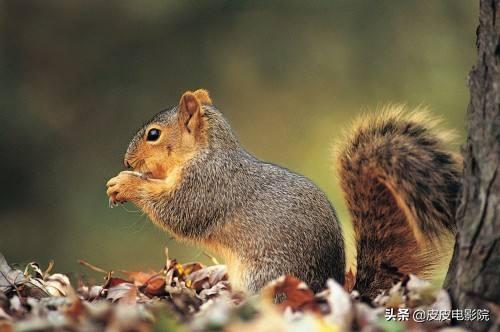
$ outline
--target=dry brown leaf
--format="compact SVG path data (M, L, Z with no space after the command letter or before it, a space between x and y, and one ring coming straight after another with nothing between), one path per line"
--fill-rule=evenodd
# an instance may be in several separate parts
M137 297L137 288L133 283L122 282L108 289L106 299L110 300L113 302L117 302L129 304L135 304Z
M263 296L269 300L267 301L277 301L277 307L283 311L289 307L293 312L298 311L310 311L318 313L321 311L315 300L314 294L303 281L290 275L286 275L270 283L263 291Z
M345 275L344 288L347 292L351 292L354 288L356 280L356 277L352 270L352 268L349 268L349 270Z
M0 253L0 291L4 293L14 290L16 285L26 281L26 279L22 271L16 269L12 269L8 264L4 256Z
M227 269L225 265L214 265L197 270L189 274L186 279L190 282L190 287L198 291L211 288L215 285L221 281L228 281Z
M24 297L32 297L38 299L51 296L45 287L43 279L33 278L29 278L21 283L17 288L18 292Z
M166 284L165 275L162 273L158 273L158 274L151 276L144 284L139 287L139 290L146 295L150 297L157 296L163 296L167 294L166 290L165 289Z
M199 294L199 297L203 299L207 299L214 296L218 296L222 294L222 292L231 290L231 288L228 282L226 281L220 281L210 288L201 290Z
M85 311L85 308L81 299L76 297L75 297L74 301L71 304L65 311L66 314L74 321L79 321L82 317Z
M57 273L52 275L48 276L44 282L45 288L51 296L67 296L72 288L68 276L61 274Z
M124 283L132 283L129 281L125 280L121 278L115 277L111 277L110 274L106 281L104 286L102 287L106 289L117 286L118 285Z
M153 271L145 272L141 271L131 272L123 270L119 271L128 276L127 277L137 286L141 286L145 284L148 280L159 273L160 272Z
M254 302L259 298L252 298L231 289L225 266L219 265L206 267L200 263L181 263L168 257L163 272L124 272L129 280L112 276L112 272L107 272L88 263L84 264L107 275L103 285L90 286L80 282L77 292L73 292L66 275L43 273L43 278L32 277L41 275L37 263L31 263L28 268L29 273L14 285L8 284L8 293L0 292L0 330L16 328L26 329L30 326L40 329L78 330L84 328L88 330L119 330L128 329L149 331L166 313L175 323L189 321L188 329L203 331L212 328L227 330L267 329L272 330L327 330L346 331L353 327L367 331L380 330L379 324L384 319L385 305L390 307L429 308L435 310L450 310L449 296L445 291L432 288L429 283L407 275L398 284L379 296L374 302L375 307L361 302L353 293L349 294L345 289L352 289L355 279L353 271L349 269L343 287L332 280L328 280L327 289L315 295L302 281L291 276L285 276L276 280L265 288L262 295L267 301ZM410 321L398 323L401 329L422 331L442 328L447 323L439 322L420 324ZM12 270L4 263L2 269Z
M198 262L192 262L183 264L182 265L184 272L185 275L188 275L199 270L206 268L204 265Z

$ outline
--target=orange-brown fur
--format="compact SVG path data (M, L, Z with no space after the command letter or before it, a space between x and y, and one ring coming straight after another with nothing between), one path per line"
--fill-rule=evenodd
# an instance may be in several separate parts
M353 221L357 246L357 272L355 288L368 298L372 298L381 290L388 288L404 274L412 273L424 278L429 278L436 265L442 262L442 257L450 254L450 243L455 232L454 214L459 187L460 157L449 150L450 134L442 130L436 130L436 121L428 120L430 116L423 111L411 113L405 112L403 107L394 106L384 110L378 115L362 118L347 135L347 140L337 151L339 177Z
M239 290L245 290L245 288L242 281L245 279L244 271L246 271L246 267L244 262L242 261L241 257L238 257L232 249L224 245L222 245L220 239L216 238L209 238L198 243L209 251L222 258L227 266L229 279L233 288Z
M146 133L153 128L157 128L161 130L162 134L159 140L154 142L148 142L145 140L139 142L140 146L133 153L129 153L124 157L132 167L137 171L144 173L150 173L153 178L160 179L166 178L171 170L183 166L187 161L191 159L199 148L206 144L206 138L202 129L204 125L202 117L203 113L202 103L210 105L211 101L206 90L198 90L194 92L188 91L183 94L179 103L179 106L182 111L179 123L167 126L157 123L150 124L146 129ZM188 132L195 129L198 134L194 138L186 132Z
M183 94L179 102L180 114L179 122L167 126L160 123L153 123L146 126L145 135L152 128L161 130L161 135L158 141L150 142L143 140L139 141L136 149L132 152L126 154L125 161L131 168L147 177L148 181L139 181L136 175L126 171L108 181L108 188L107 192L113 201L122 202L131 200L137 201L152 195L159 196L173 191L182 176L182 168L190 159L194 157L199 149L206 144L203 127L203 104L212 104L211 100L206 90L200 89L194 92L188 91ZM195 131L199 134L195 136L188 135L188 131Z

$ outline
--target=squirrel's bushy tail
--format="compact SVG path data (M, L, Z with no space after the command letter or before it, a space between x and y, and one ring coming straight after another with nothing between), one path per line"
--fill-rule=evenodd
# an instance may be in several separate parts
M372 298L383 289L388 289L401 275L411 273L424 278L429 275L444 253L440 243L449 242L456 229L454 218L460 186L461 158L449 150L450 136L448 132L436 128L437 123L424 111L406 112L403 106L390 106L380 113L360 119L346 137L346 142L337 150L338 171L348 207L352 217L357 249L357 269L355 287L363 297Z

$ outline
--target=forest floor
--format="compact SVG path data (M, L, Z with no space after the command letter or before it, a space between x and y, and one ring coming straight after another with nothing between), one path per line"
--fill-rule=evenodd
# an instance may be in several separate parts
M346 285L342 286L332 280L328 281L324 291L314 294L302 281L290 276L284 276L269 284L259 295L249 296L231 289L225 266L216 264L208 266L198 263L181 263L169 257L166 249L166 257L158 271L120 272L106 271L87 262L79 261L89 268L103 274L103 282L99 284L89 284L81 280L72 286L67 275L52 272L54 264L44 270L35 262L19 268L10 265L0 253L0 331L102 331L321 331L411 331L462 330L449 327L453 312L448 294L430 283L411 276L406 276L388 292L381 293L374 301L366 304L352 288L354 277L350 271L346 276ZM274 303L275 298L285 299L279 304Z

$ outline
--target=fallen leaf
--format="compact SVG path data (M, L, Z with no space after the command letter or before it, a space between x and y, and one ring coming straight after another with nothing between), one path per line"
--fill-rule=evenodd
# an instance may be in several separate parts
M34 278L38 278L43 279L43 273L38 264L39 263L33 262L31 262L27 264L24 271L24 276L27 277L33 276Z
M109 276L107 279L103 288L108 289L112 287L114 287L123 283L130 283L132 282L122 279L123 278L113 277Z
M349 268L349 270L345 275L344 288L347 292L351 292L354 288L356 280L355 274L353 273L352 268Z
M29 278L23 282L18 284L18 290L21 295L25 297L31 297L39 299L50 296L50 294L45 287L44 281L42 279L34 278Z
M57 273L47 277L47 278L44 282L45 288L51 296L67 296L72 288L69 279L66 275Z
M207 299L213 296L217 296L221 294L224 291L228 291L232 289L227 281L220 281L210 288L201 290L200 294L199 292L199 297L203 299Z
M81 299L79 298L75 298L73 302L71 304L65 311L65 312L71 319L75 321L79 321L82 317L85 311L85 308Z
M24 282L26 279L22 271L16 269L12 269L8 264L4 256L0 252L0 291L6 293L10 291L15 289L16 285Z
M273 301L277 302L277 306L283 311L289 307L293 312L307 310L315 312L319 312L319 308L316 306L314 294L304 282L294 276L286 275L270 283L263 292L264 297L267 297L268 301Z
M82 264L107 275L102 284L93 285L80 281L74 292L66 275L57 273L50 275L50 268L43 273L35 261L23 269L26 275L10 267L2 256L0 262L1 279L4 287L0 293L0 330L58 330L121 330L150 331L156 328L201 331L211 330L238 331L295 331L304 330L327 331L347 331L351 329L366 331L377 331L383 329L391 331L435 331L446 326L449 322L437 321L420 324L413 321L394 322L385 320L386 308L408 308L411 312L416 308L439 311L450 310L451 302L446 291L437 289L429 283L413 276L403 275L395 286L383 292L372 303L364 303L356 291L346 292L354 286L355 278L352 270L348 270L343 287L332 280L328 281L326 289L315 295L304 282L291 276L285 276L270 283L263 291L261 297L252 297L231 288L225 265L208 266L195 262L182 264L176 260L168 258L161 272L125 272L126 279L112 276L113 272L96 267L86 262Z
M225 265L215 265L207 267L195 271L189 274L186 279L189 280L191 284L190 287L198 291L212 287L219 282L228 280L227 269Z
M166 295L167 293L165 289L166 284L165 275L162 273L158 273L158 274L151 276L143 285L139 287L139 290L143 293L148 296L159 296Z
M148 272L144 272L140 271L132 272L122 270L121 272L125 274L132 282L138 286L144 285L146 282L154 276L158 274L158 272L152 271Z
M192 263L188 263L182 264L182 265L184 272L184 274L188 275L195 272L200 270L206 268L204 265L198 262L190 262Z
M108 289L106 299L110 300L113 302L117 302L129 304L135 304L137 296L137 288L133 283L122 282Z
M331 312L325 316L325 320L331 324L339 327L343 331L349 331L351 327L354 316L354 310L351 298L349 294L345 290L342 286L332 279L327 280L327 290L325 294L328 302L330 306Z

